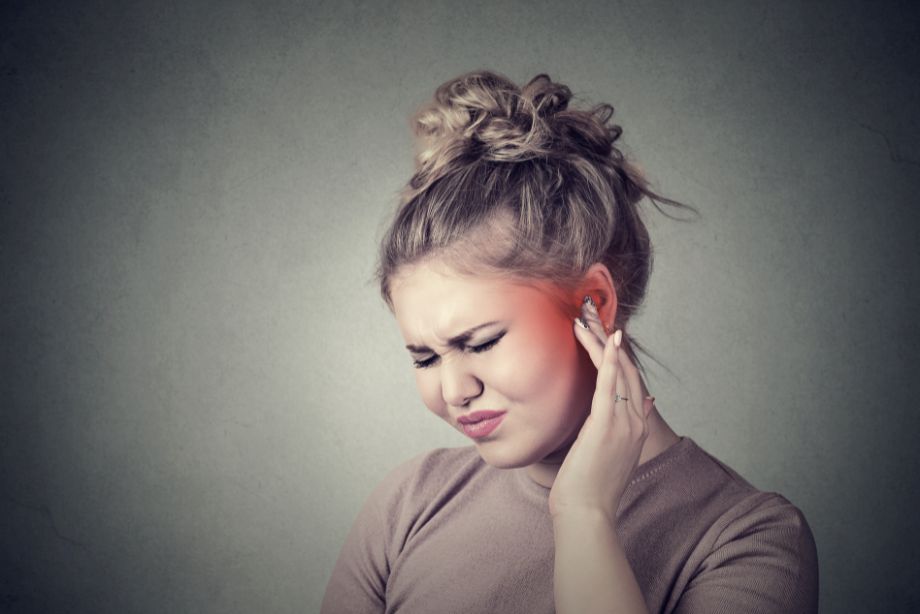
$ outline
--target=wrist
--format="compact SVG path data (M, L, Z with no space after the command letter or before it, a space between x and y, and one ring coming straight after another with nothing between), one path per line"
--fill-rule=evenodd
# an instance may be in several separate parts
M587 507L573 507L563 507L555 512L552 517L554 527L576 526L581 527L603 526L611 529L615 529L615 517L606 511L599 508Z

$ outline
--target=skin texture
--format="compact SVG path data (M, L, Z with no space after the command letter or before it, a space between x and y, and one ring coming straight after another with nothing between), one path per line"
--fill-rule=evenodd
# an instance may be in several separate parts
M554 564L554 601L558 614L602 612L611 613L648 614L646 603L616 531L616 510L649 432L648 416L653 408L652 399L638 396L642 388L638 371L621 348L622 331L618 330L606 338L576 324L576 333L598 367L597 385L590 414L558 473L549 498L554 530L555 555ZM593 317L595 312L589 308L588 313Z
M502 425L487 438L474 440L483 459L494 467L509 468L533 465L574 440L589 410L595 376L588 356L581 350L572 332L571 320L557 308L546 294L528 286L512 284L505 280L457 275L440 261L428 261L403 270L395 279L391 291L396 319L406 344L427 346L432 351L410 354L414 360L436 359L432 365L415 371L416 383L425 407L462 433L456 418L476 410L507 410ZM478 330L463 347L448 347L447 339L474 326L493 321L497 323ZM502 338L487 351L474 353L468 349L492 340L504 331Z
M592 336L578 334L569 314L563 312L551 297L552 289L514 283L508 279L460 275L439 259L430 259L402 268L392 280L391 291L395 318L407 345L426 346L430 351L410 352L411 361L434 360L428 367L415 370L416 384L425 407L462 433L456 418L483 409L507 411L501 426L486 438L472 440L485 462L499 468L527 467L531 476L543 485L552 486L565 457L588 417L598 380L597 346L587 342ZM607 340L601 322L612 323L616 308L616 296L608 269L600 264L592 265L577 292L563 298L577 314L585 294L593 296L599 307L594 320L588 319L597 344ZM678 440L653 407L648 414L648 437L638 459L641 464ZM447 339L485 322L497 322L478 330L460 347L450 347ZM504 332L503 337L488 350L476 353L470 349L491 341ZM640 393L633 396L639 399L645 396L645 386L639 381Z
M616 532L616 511L633 469L679 440L657 412L637 369L620 349L624 331L606 334L616 315L617 298L608 269L599 263L590 267L576 293L568 297L554 294L552 288L519 284L507 279L462 275L435 258L400 270L391 287L394 313L417 367L416 385L427 408L462 433L456 418L482 409L506 411L503 422L488 437L473 439L483 460L498 468L525 467L534 479L550 488L549 507L554 529L554 602L559 614L602 612L647 614L645 601ZM573 320L556 299L581 310L584 326ZM479 327L460 341L456 336L475 327Z

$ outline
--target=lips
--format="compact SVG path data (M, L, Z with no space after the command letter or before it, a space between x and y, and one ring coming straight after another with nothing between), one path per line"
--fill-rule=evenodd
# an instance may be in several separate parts
M503 415L506 411L488 410L482 410L458 417L458 422L463 425L472 424Z

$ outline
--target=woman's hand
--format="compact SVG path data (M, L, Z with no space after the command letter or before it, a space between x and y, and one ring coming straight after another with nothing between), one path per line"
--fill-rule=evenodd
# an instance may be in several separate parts
M583 306L584 320L589 324L587 329L576 321L574 325L576 337L584 346L598 370L597 383L590 414L560 467L549 495L549 507L551 515L584 512L602 512L613 525L622 494L635 467L648 434L647 416L652 407L652 400L643 397L639 373L620 346L622 329L608 337L592 303L588 302ZM628 400L615 400L616 395Z

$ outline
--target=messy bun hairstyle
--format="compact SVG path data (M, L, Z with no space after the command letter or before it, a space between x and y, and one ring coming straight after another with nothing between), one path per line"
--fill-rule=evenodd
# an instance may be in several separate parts
M589 266L598 261L608 266L619 301L614 326L621 329L643 302L652 266L652 248L647 230L639 214L638 203L646 197L666 216L659 203L696 211L691 207L655 194L640 171L615 145L623 130L610 122L615 110L605 103L586 110L570 108L571 89L540 73L521 88L504 76L485 70L457 76L438 87L432 101L420 109L412 119L418 142L415 173L403 190L396 213L382 239L376 273L382 297L392 311L391 281L401 267L437 255L462 273L506 276L525 283L550 282L566 293L574 291ZM645 350L632 338L623 347L642 369L634 349ZM575 318L579 306L566 305L562 307Z

